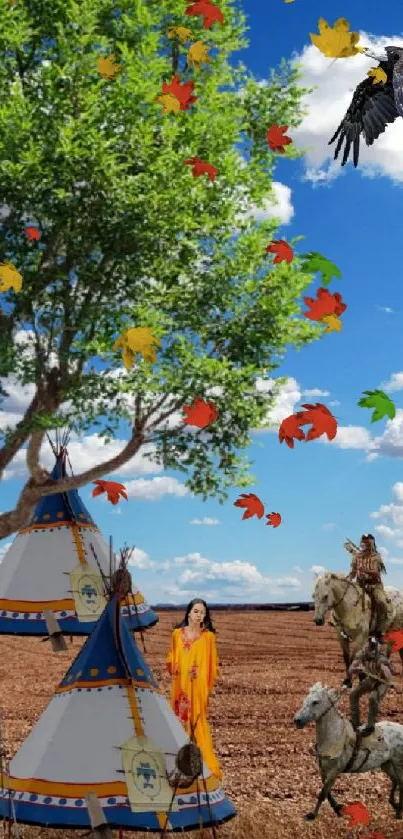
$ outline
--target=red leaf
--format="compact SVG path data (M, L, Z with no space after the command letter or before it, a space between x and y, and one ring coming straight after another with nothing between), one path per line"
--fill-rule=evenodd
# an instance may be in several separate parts
M348 308L342 301L342 297L338 292L331 294L326 288L319 288L316 293L316 299L309 297L304 297L304 302L308 307L310 311L302 313L308 318L319 322L323 317L332 314L339 316Z
M314 440L325 434L329 440L333 440L336 436L337 432L337 421L333 415L326 406L321 403L316 403L315 405L309 404L305 404L302 406L305 410L300 421L300 425L311 424L311 428L306 436L306 441Z
M282 520L281 514L277 512L273 512L269 514L267 514L267 517L268 521L266 522L266 526L272 526L275 528L279 526L281 524Z
M243 493L238 500L234 502L234 506L242 508L246 508L241 520L247 519L255 515L260 519L263 517L264 511L264 506L260 500L256 495L252 493L248 494Z
M191 406L185 405L183 410L185 414L184 423L202 428L206 427L218 418L218 412L214 402L206 402L203 398L196 397Z
M187 159L182 162L185 164L189 164L193 166L193 172L192 170L193 177L198 177L204 174L208 174L210 181L214 182L215 178L219 171L213 166L207 162L203 161L198 157L192 157L194 158Z
M280 263L284 261L291 263L293 259L293 250L291 246L284 240L273 240L271 244L266 248L266 253L275 253L276 255L273 261L274 264Z
M275 152L284 153L285 151L285 146L292 143L292 139L284 134L288 130L288 126L278 126L275 122L269 129L267 133L267 140L271 150Z
M114 505L116 505L120 499L120 495L127 501L127 495L125 486L120 483L111 481L101 480L97 480L93 482L96 485L92 493L92 498L106 492L108 501Z
M403 648L403 630L390 630L383 635L385 642L392 642L392 652L396 652Z
M343 806L341 811L343 815L350 816L350 820L346 827L351 828L360 825L366 826L369 824L371 817L366 807L360 801L356 801Z
M163 93L173 95L180 103L180 108L183 110L188 110L191 104L197 101L197 97L193 97L194 83L195 82L189 81L181 83L178 75L175 75L170 84L164 83L162 85Z
M39 240L40 240L40 232L38 228L34 226L28 226L23 232L27 235L28 241Z
M301 441L305 439L305 434L300 427L300 421L304 413L300 412L291 415L282 421L279 428L279 437L280 445L284 440L289 448L294 448L294 438Z
M208 0L198 0L193 3L186 9L185 14L189 16L197 15L204 16L203 28L207 29L211 27L215 21L219 21L220 23L224 23L223 15L220 9ZM191 2L191 0L185 0L185 2Z

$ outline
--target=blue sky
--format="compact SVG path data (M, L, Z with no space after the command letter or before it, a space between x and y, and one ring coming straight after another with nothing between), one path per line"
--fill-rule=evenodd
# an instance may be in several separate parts
M387 583L403 588L403 396L402 281L403 119L391 126L372 150L363 150L360 168L331 166L326 146L350 101L353 89L375 63L360 55L331 65L310 43L309 32L316 32L319 17L324 15L331 24L340 16L348 17L352 29L361 31L361 43L403 43L399 7L383 6L379 16L379 0L356 0L355 5L305 0L287 4L279 0L244 0L243 6L249 19L249 48L238 55L255 75L263 80L282 57L299 56L303 64L306 82L319 88L308 100L309 113L300 129L291 135L299 147L310 148L304 161L281 160L275 173L283 223L278 239L304 234L306 240L298 245L299 252L319 251L340 266L344 279L332 281L330 291L340 291L347 305L341 334L333 333L299 352L290 350L277 374L291 377L276 409L286 416L304 401L321 401L330 406L339 421L339 433L334 443L296 443L294 451L280 445L275 431L254 434L250 454L257 483L248 490L259 494L268 512L280 512L284 521L275 531L256 519L241 521L242 512L232 505L240 493L235 489L224 507L214 501L204 502L185 493L180 473L147 471L144 460L133 463L121 479L130 485L130 499L115 510L101 499L92 499L90 486L81 490L82 497L107 539L111 533L116 547L126 542L137 546L133 577L150 602L182 603L199 594L212 602L275 602L311 599L312 567L323 566L342 571L348 568L348 555L342 548L347 535L356 542L363 531L374 531L386 558ZM398 409L395 420L370 425L370 412L356 406L363 391L386 385ZM17 465L0 488L0 510L6 510L22 486ZM73 443L70 457L77 470L100 457L94 438L81 449ZM7 408L16 415L23 400L16 391ZM315 294L318 279L307 292ZM220 523L193 524L194 520Z

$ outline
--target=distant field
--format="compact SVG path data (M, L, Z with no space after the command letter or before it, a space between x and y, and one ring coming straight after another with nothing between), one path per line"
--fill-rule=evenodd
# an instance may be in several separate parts
M320 786L319 774L311 751L314 743L314 726L299 732L293 728L292 719L310 685L319 680L338 689L344 677L341 655L332 629L314 627L312 613L226 610L213 612L221 665L220 679L211 700L209 716L217 751L224 771L224 788L235 804L239 816L217 830L219 839L347 839L361 835L347 830L347 819L336 817L325 802L316 822L311 825L303 821L303 814L311 809ZM5 735L8 754L12 755L40 714L82 643L76 638L67 652L55 655L48 645L34 639L0 638L0 665L1 705L5 719ZM396 821L388 803L389 781L380 772L344 777L335 787L336 798L344 802L361 800L374 816L363 835L379 830L386 839L403 839L403 823ZM165 612L160 613L160 623L146 633L147 660L168 696L169 680L163 669L172 626L182 617L183 612ZM402 694L392 691L385 701L381 717L403 723ZM21 826L21 839L61 838L67 831L47 831ZM347 702L344 698L340 707L347 712ZM211 831L203 831L203 839L211 835ZM393 656L400 672L399 659Z

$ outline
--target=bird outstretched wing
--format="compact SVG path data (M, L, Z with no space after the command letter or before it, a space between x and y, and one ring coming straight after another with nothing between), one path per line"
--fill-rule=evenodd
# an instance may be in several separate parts
M374 85L372 78L367 78L357 86L346 114L329 143L331 144L338 138L334 156L336 160L344 142L343 156L341 166L345 165L349 157L351 147L353 143L353 163L356 168L358 164L360 137L362 133L367 145L371 145L385 129L388 123L392 123L397 118L398 114L395 102L393 85L391 78L383 85Z

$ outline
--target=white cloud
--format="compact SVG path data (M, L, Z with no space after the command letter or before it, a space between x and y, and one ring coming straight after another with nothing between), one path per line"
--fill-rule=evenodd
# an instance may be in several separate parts
M322 527L323 530L328 531L332 531L336 527L336 523L332 522L327 522L329 523L325 523Z
M371 513L369 516L380 524L375 525L375 529L378 534L386 539L391 541L399 547L403 547L403 482L396 482L392 488L392 503L381 505L378 510Z
M339 161L333 161L333 157L335 144L327 145L336 130L350 104L354 90L358 83L364 80L369 69L374 65L374 61L361 54L331 63L330 59L325 58L315 46L309 44L296 59L302 64L303 76L300 83L305 86L318 88L304 98L308 112L298 129L293 129L293 140L301 148L307 148L306 161L306 177L314 183L320 183L339 176L344 172ZM382 174L398 181L403 181L403 157L401 151L403 144L403 120L399 117L369 148L361 139L359 168L362 174L372 177L376 174ZM403 46L403 38L395 35L375 39L361 31L360 43L376 48L389 44Z
M214 584L219 587L219 600L236 598L241 603L245 598L257 602L271 595L283 595L290 589L294 591L301 589L301 582L298 578L290 576L273 577L262 574L253 563L236 560L229 562L215 562L197 552L173 558L174 565L183 567L190 566L181 571L176 581L182 596L196 596L205 585Z
M9 541L2 544L0 544L0 565L3 560L6 553L11 546L13 541Z
M291 191L290 187L280 182L273 181L273 195L264 201L263 208L253 207L246 215L253 217L256 221L261 222L273 218L279 219L282 224L289 224L294 215L295 211L291 199Z
M368 451L372 450L373 444L370 432L363 427L350 425L348 426L340 426L339 424L336 438L332 441L330 441L325 437L320 438L321 442L343 449L362 449Z
M395 372L391 376L386 382L382 383L380 387L386 392L391 392L403 390L403 372Z
M312 565L310 569L311 572L316 575L318 574L319 575L325 573L328 569L321 565Z
M125 483L128 498L134 498L138 500L157 501L166 495L172 495L178 497L182 497L190 493L185 485L180 483L177 479L164 476L150 479L146 479L142 478Z
M317 388L312 388L314 389L307 389L302 392L302 394L305 398L310 399L317 399L321 397L326 397L330 395L330 392L326 390L322 390Z
M298 565L294 565L293 568L293 570L298 571L296 572L301 574L303 573L303 569Z
M390 313L394 313L395 310L393 308L389 307L377 306L377 309L382 312L390 314Z
M204 519L194 519L189 522L193 525L201 525L212 526L219 525L220 521L216 519L207 517L202 518Z

